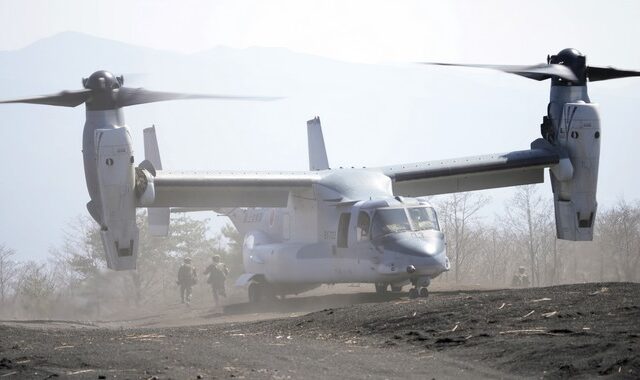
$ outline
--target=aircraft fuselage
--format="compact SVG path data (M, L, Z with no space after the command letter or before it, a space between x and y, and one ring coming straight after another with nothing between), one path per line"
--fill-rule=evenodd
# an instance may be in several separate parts
M432 278L449 269L444 234L440 231L435 211L428 202L419 198L394 197L391 190L391 182L388 177L365 169L344 169L330 172L310 191L291 194L287 208L251 208L230 210L228 215L240 232L244 234L243 259L246 274L240 277L238 284L245 285L258 279L278 289L278 294L297 293L319 284L334 283L374 283L398 287L411 282L417 286L427 286Z

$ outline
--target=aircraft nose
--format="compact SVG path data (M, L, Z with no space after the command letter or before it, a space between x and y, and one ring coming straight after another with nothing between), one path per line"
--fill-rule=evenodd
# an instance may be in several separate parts
M450 267L448 259L446 255L446 250L443 233L434 233L432 234L423 234L419 236L415 236L405 233L389 236L383 241L383 245L385 252L396 255L396 265L402 268L401 270L405 271L410 274L416 273L421 274L433 275L448 271Z
M444 239L439 236L435 236L426 238L418 238L402 236L389 236L383 243L384 250L404 255L412 256L420 258L436 255L444 251Z

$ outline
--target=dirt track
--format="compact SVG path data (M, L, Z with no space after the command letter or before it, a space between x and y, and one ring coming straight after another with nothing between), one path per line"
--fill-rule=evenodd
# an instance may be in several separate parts
M50 322L4 322L0 327L0 379L61 377L76 378L205 378L239 377L252 378L513 378L522 377L541 378L589 377L640 378L640 284L610 283L576 285L520 290L445 292L433 293L428 300L411 300L391 296L383 301L371 294L304 297L287 300L278 306L279 310L256 310L245 304L228 306L223 313L192 309L183 320L171 312L130 321L92 323ZM346 307L330 307L308 314L303 313L322 304L354 304Z

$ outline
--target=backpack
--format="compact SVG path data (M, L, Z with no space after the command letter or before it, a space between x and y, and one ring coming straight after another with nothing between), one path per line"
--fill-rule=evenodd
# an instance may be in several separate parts
M207 269L207 273L209 273L209 277L207 283L214 285L215 284L219 284L223 283L226 279L226 275L225 271L220 267L223 267L219 264L211 264L209 268Z
M185 286L188 286L193 285L194 281L194 274L195 272L193 268L189 265L184 264L179 268L178 279L178 284Z

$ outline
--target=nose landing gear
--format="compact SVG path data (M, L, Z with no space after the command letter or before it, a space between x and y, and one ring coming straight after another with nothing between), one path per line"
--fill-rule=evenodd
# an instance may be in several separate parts
M427 298L429 296L429 292L427 288L426 287L422 287L420 288L411 288L408 293L409 297L409 298L414 299L419 297L423 298Z
M414 299L419 297L424 298L428 298L429 292L427 288L430 283L430 277L419 277L411 279L412 287L409 292L409 298Z

